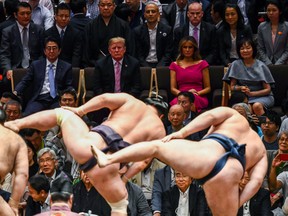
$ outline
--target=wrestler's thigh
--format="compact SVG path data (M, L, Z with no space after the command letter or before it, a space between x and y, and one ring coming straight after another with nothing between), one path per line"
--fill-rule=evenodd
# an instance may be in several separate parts
M13 211L12 210L8 204L9 203L5 202L5 201L0 195L0 216L13 215L14 215Z
M239 183L243 175L243 169L239 161L233 158L229 158L223 169L215 176L204 184L203 187L208 204L214 216L226 216L237 215L239 207Z
M120 177L119 170L120 165L118 164L113 164L103 168L99 168L96 164L96 166L86 173L88 177L93 185L97 190L105 199L106 200L111 203L117 202L121 200L127 196L127 191L125 185L121 179Z

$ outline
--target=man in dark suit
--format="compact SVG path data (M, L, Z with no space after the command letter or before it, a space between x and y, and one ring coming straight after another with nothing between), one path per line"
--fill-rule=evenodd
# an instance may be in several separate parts
M166 6L163 6L163 9L161 21L166 24L171 26L173 29L173 30L177 28L178 27L183 26L187 18L186 16L187 12L188 4L188 0L174 0L176 1ZM182 22L180 16L183 16L183 20Z
M170 216L185 215L210 216L209 210L203 189L195 182L192 178L185 174L176 170L175 170L174 174L175 180L176 185L172 187L169 191L166 191L163 195L163 201L162 199L163 204L162 211L161 215Z
M198 43L199 48L201 57L209 63L209 65L213 65L215 61L217 49L216 30L215 26L202 20L203 14L202 5L198 2L192 2L188 7L188 11L187 16L189 20L183 27L178 27L174 32L174 43L175 47L174 52L176 57L178 53L178 45L181 39L185 36L193 36Z
M43 28L31 22L31 15L32 11L31 7L28 3L24 2L20 2L17 6L15 15L17 22L14 24L6 28L2 32L2 36L0 48L0 66L3 71L3 78L5 75L8 80L11 79L12 70L16 68L28 68L31 61L39 59L43 53Z
M59 42L55 39L49 37L45 39L45 48L44 52L46 56L46 58L37 61L33 61L27 73L16 87L14 94L19 95L23 94L23 93L28 86L32 85L33 90L33 94L30 99L24 111L23 116L26 116L39 111L59 107L59 103L58 96L57 92L65 89L72 86L72 66L68 63L57 58L60 54Z
M152 67L161 66L169 66L171 62L173 47L172 36L173 38L172 28L169 26L158 21L160 16L159 9L155 2L148 2L145 8L144 16L147 22L135 28L134 31L137 57L139 60L141 66L148 66Z
M72 0L70 4L73 15L70 21L70 25L73 26L74 29L76 29L82 33L84 37L84 33L85 27L91 20L90 18L86 16L87 9L85 0Z
M86 26L85 31L84 44L83 51L84 49L83 56L84 66L87 67L87 66L94 67L97 60L109 54L108 49L108 42L111 38L116 37L123 37L127 42L127 54L134 56L135 54L135 44L133 35L128 23L117 17L114 12L116 6L114 0L99 0L99 9L100 13L98 17L96 18Z
M73 65L71 66L74 67L79 67L81 62L82 54L82 44L81 46L82 40L81 33L70 25L69 24L71 11L69 5L65 3L60 3L57 7L55 13L55 22L54 26L50 28L45 32L45 37L49 36L53 37L59 41L61 41L61 51L59 57L59 59L61 59Z
M138 60L131 56L126 53L125 39L120 37L118 37L109 39L109 55L97 61L95 65L95 84L94 91L95 95L110 92L108 93L119 92L125 92L130 94L136 97L140 95L140 65Z

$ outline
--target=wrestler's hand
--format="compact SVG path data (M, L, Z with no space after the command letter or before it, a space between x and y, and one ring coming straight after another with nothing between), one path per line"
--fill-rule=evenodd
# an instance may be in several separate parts
M72 112L81 117L85 114L83 111L82 113L80 107L76 107L62 106L61 108L68 110Z
M182 133L180 131L176 131L178 132L175 132L169 135L164 137L162 140L162 142L167 142L171 140L172 139L183 139L184 138Z
M8 128L17 133L19 132L19 127L17 125L17 120L13 120L15 121L9 121L4 123L4 125L7 129Z

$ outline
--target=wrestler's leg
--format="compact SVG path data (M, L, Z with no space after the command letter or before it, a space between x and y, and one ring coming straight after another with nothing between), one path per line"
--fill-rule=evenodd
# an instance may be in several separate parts
M213 216L228 216L237 215L239 207L239 182L242 177L243 173L243 169L239 162L233 158L229 158L223 169L215 176L204 184L203 187L208 204L212 212Z
M0 195L0 214L1 216L8 215L15 215L11 208L10 207L6 201L5 203L5 201Z

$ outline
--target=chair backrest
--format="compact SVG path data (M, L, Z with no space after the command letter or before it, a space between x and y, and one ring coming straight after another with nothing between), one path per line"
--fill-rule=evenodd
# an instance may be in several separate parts
M73 67L72 70L72 85L75 90L76 90L77 94L77 99L76 104L78 107L79 103L79 98L81 93L82 85L82 80L83 76L81 76L81 73L83 73L83 70L79 70L81 69L77 67Z
M170 71L169 67L165 66L167 67L157 67L156 70L158 84L159 92L160 95L163 96L163 99L168 102L172 100L173 98L171 97L173 97L171 93L170 82Z
M141 89L144 90L149 90L150 88L151 71L151 69L153 68L149 67L140 67L141 83Z
M88 68L84 68L83 79L83 89L82 102L83 104L87 102L89 100L95 96L93 89L95 80L95 68L93 67L86 67Z
M228 106L228 103L231 96L231 92L230 85L227 83L223 81L222 84L223 82L222 93L222 100L221 105L224 106ZM224 67L224 74L223 74L224 76L227 72L228 71L228 67Z
M224 66L210 66L209 69L210 83L211 91L208 97L209 101L209 106L214 107L220 106L222 102L222 90L223 84L222 80L224 73Z

